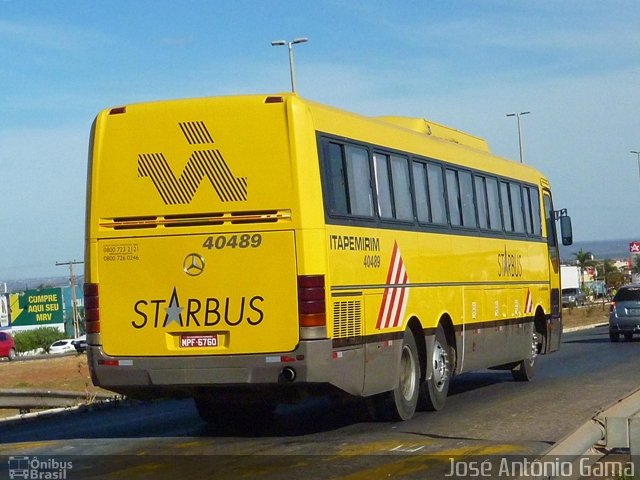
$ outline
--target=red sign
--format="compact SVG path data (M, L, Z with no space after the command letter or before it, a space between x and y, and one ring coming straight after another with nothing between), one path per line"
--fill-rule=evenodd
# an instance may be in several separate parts
M640 241L634 241L629 244L629 249L630 253L640 253Z

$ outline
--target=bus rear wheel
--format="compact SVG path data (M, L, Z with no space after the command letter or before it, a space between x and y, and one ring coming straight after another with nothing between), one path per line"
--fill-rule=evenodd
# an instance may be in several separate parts
M445 404L451 378L451 349L447 341L443 325L439 324L437 328L434 344L431 352L428 352L430 364L432 368L431 377L426 379L421 388L420 405L424 410L433 411L441 410Z
M417 407L421 374L418 351L415 339L411 329L407 328L404 333L403 343L400 357L398 386L394 389L388 392L382 393L374 398L375 414L378 419L394 421L401 421L410 419L414 414Z

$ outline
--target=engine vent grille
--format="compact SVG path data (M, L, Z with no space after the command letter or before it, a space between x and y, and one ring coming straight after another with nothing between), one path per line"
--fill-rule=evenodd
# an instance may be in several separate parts
M347 338L362 337L361 300L349 300L345 301L334 302L333 306L334 328L334 338Z

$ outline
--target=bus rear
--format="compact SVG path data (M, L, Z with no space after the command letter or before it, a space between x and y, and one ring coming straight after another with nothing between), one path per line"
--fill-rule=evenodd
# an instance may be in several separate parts
M129 105L101 112L94 123L89 161L85 305L91 371L94 384L138 398L162 395L203 396L209 387L277 384L294 369L286 369L288 357L302 364L305 354L300 344L300 318L310 318L311 331L323 330L324 308L323 276L307 275L299 268L296 243L297 191L292 164L287 97L248 96ZM299 289L304 298L298 303Z

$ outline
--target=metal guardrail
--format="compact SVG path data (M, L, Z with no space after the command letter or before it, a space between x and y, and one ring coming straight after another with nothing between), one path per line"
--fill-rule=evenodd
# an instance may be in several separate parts
M640 388L615 404L601 411L575 431L553 446L539 459L543 462L547 460L552 461L557 458L562 458L573 461L578 461L586 456L591 457L594 462L606 456L608 452L621 450L628 451L636 473L640 471Z
M69 407L84 403L91 403L95 401L105 400L114 398L113 395L98 393L90 393L74 391L64 391L40 389L0 389L0 409L18 409L21 411L27 411L33 408L50 408Z

